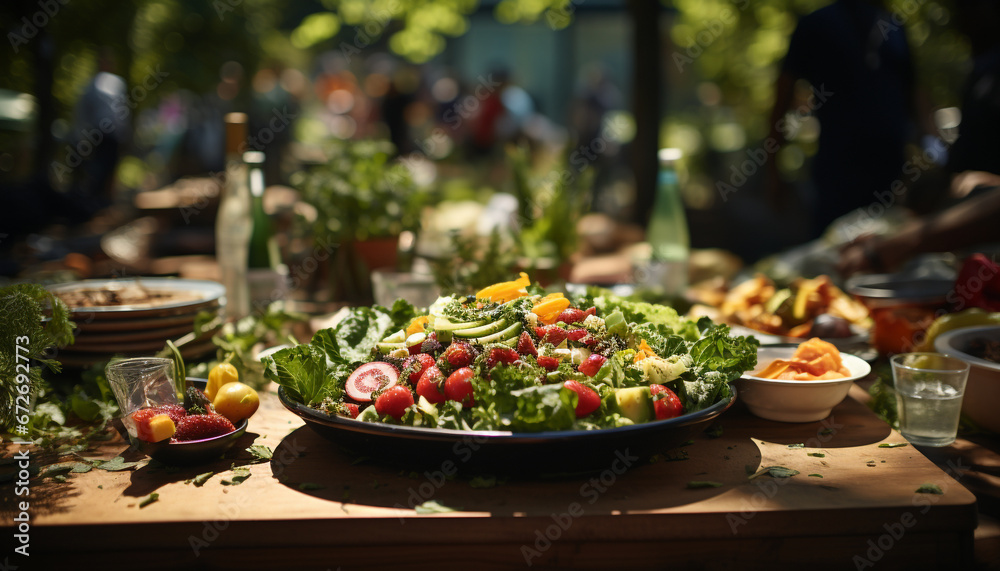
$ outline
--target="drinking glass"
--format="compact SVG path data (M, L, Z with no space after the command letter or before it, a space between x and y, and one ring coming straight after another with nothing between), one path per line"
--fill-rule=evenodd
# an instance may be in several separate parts
M961 360L935 353L903 353L893 356L891 360L898 408L900 431L907 440L916 445L940 447L948 445L955 441L965 387L970 366Z
M175 372L173 360L165 358L145 357L113 360L107 365L105 370L108 381L118 403L123 423L131 436L136 436L136 430L131 418L132 412L147 407L178 403L174 380Z

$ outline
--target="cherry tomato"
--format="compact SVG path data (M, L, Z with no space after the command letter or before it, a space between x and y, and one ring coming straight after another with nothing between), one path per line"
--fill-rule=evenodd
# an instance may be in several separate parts
M463 367L452 372L446 380L444 386L444 394L447 399L459 402L465 407L469 407L474 404L473 397L473 389L471 379L474 374L473 370L468 367Z
M592 413L599 408L601 401L599 395L594 389L574 380L568 380L564 382L564 387L576 392L578 396L578 402L575 411L577 418L584 417Z
M657 384L653 384L649 386L654 405L654 409L657 420L673 418L681 415L683 411L683 407L679 398L672 390L662 385Z
M444 378L443 374L436 365L431 365L425 369L417 383L416 388L417 395L425 398L430 403L435 404L443 402L446 400L442 385Z
M412 406L414 403L413 395L408 387L401 385L396 385L384 391L377 397L374 404L376 411L381 415L388 415L398 419L402 417L408 407Z

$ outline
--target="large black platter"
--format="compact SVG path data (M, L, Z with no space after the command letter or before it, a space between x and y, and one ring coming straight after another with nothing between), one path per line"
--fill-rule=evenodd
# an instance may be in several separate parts
M520 433L496 431L467 431L400 426L365 422L326 414L289 399L282 387L278 392L282 404L305 421L313 430L351 453L379 462L417 469L439 469L446 473L522 475L526 476L570 474L626 468L645 461L656 454L679 446L704 429L736 401L736 389L731 384L731 397L702 410L671 419L603 430Z

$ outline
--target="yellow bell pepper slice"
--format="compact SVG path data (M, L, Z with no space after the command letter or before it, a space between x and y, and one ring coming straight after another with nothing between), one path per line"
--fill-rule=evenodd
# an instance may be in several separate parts
M645 339L642 339L634 357L633 363L637 363L642 360L649 357L656 356L655 351L650 347Z
M534 306L532 312L538 315L539 321L548 324L555 323L559 315L564 310L570 306L570 300L566 298L560 293L557 297L552 297L557 294L547 296Z
M527 295L526 289L530 284L530 279L526 273L521 272L518 280L497 283L482 289L476 293L476 299L488 299L493 302L504 303Z
M408 326L405 331L407 337L416 333L424 332L426 325L429 321L429 316L421 316L414 319Z

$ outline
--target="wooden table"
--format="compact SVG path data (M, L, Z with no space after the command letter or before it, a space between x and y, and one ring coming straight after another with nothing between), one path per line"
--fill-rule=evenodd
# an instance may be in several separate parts
M32 568L53 568L53 564L79 560L106 568L287 568L344 569L373 567L502 568L544 567L597 568L659 568L676 565L705 569L756 568L807 564L812 568L899 568L970 568L977 511L973 494L913 447L881 448L877 444L906 442L853 398L845 399L823 423L785 424L757 419L738 403L720 419L722 436L699 435L694 442L654 463L617 462L595 476L556 480L508 480L486 488L467 478L446 479L437 473L408 474L370 462L357 463L283 409L273 395L265 395L240 450L255 442L274 448L273 461L250 466L251 477L239 485L223 485L232 478L231 464L244 462L249 455L175 472L147 465L130 471L71 474L67 482L31 481L31 562L15 554L8 562ZM776 464L801 473L783 480L766 475L749 480L747 472ZM409 507L430 499L460 511L420 515ZM13 518L13 488L1 488L5 523ZM211 470L218 472L200 488L184 481ZM943 495L915 493L925 482L940 486ZM120 440L103 448L108 458L125 450ZM721 487L688 489L690 481L715 481ZM140 509L140 500L154 491L159 500Z

